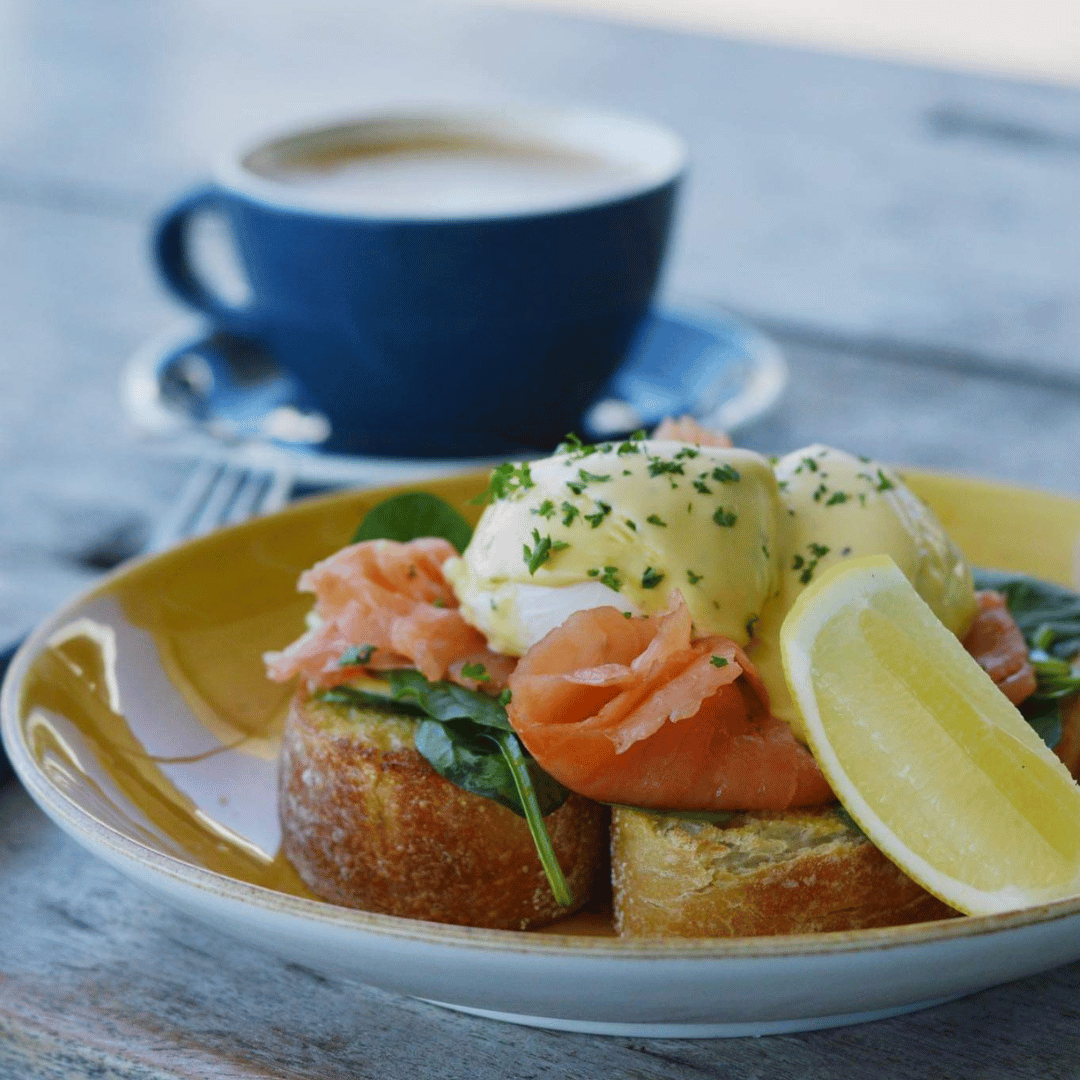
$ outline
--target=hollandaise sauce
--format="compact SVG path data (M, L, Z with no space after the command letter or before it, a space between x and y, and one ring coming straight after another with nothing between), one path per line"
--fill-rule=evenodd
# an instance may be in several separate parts
M777 483L769 460L749 450L694 446L676 441L643 439L574 449L522 467L516 482L487 508L463 557L451 560L444 568L466 619L483 632L494 650L519 657L575 610L610 605L628 614L651 614L664 609L674 589L681 591L698 634L720 634L743 646L749 642L764 605L780 588L781 561L777 546L779 504Z

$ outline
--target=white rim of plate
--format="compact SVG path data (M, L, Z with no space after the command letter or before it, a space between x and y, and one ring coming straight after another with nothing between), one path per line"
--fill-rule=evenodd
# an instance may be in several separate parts
M196 889L294 918L334 924L341 929L445 946L563 957L569 956L608 957L618 961L668 959L718 960L822 955L908 947L953 939L992 935L1080 915L1080 896L1011 912L876 929L783 936L727 939L693 938L649 942L455 926L355 910L287 894L232 878L157 851L101 821L50 782L25 745L20 714L21 688L30 665L55 629L88 601L109 592L125 576L173 553L136 558L106 576L94 587L63 605L32 632L14 657L0 692L0 733L13 768L31 797L61 827L113 852L121 862L133 862ZM262 527L268 521L291 515L302 516L313 503L306 502L189 542L184 546L211 543L220 533Z

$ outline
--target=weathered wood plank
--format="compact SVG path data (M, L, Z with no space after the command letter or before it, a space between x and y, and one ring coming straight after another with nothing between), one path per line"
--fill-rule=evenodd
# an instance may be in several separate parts
M889 335L1077 370L1080 338L1080 224L1073 210L1080 168L1079 91L582 19L415 0L350 7L339 0L251 5L247 2L45 7L20 0L6 28L10 55L0 107L0 199L134 218L165 201L177 187L202 175L223 147L259 128L401 100L457 98L494 103L512 96L570 102L652 114L686 133L695 163L668 278L670 287L713 297L749 311L858 334Z
M222 1080L469 1077L482 1079L549 1075L632 1076L648 1080L762 1075L777 1079L979 1076L988 1080L1074 1075L1079 964L912 1016L851 1028L754 1040L642 1040L562 1034L490 1022L322 976L240 945L159 904L64 838L16 787L0 792L0 904L6 929L0 937L0 1078L107 1076L131 1080L203 1077Z

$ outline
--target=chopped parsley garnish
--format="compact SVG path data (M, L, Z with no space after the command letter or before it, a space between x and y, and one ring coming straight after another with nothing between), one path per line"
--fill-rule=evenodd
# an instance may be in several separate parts
M820 501L823 495L827 493L827 486L822 482L813 493L813 497L814 501Z
M583 519L589 522L594 529L598 527L603 521L606 516L611 513L611 506L601 501L597 500L596 504L598 508L595 513L583 515Z
M517 465L510 463L503 463L493 470L487 488L470 502L474 504L483 504L505 498L519 491L526 490L534 486L528 462Z
M467 663L463 665L461 673L463 677L471 679L481 683L489 682L491 678L483 664L478 663Z
M664 573L656 570L649 566L644 572L641 581L642 588L650 589L655 588L664 578Z
M812 542L807 545L810 555L809 559L797 554L792 558L792 571L801 571L799 580L804 585L809 583L818 564L823 557L829 553L830 549L826 546Z
M630 519L625 519L625 525L633 531L637 532L637 526L635 522Z
M633 454L637 454L641 452L640 448L635 441L628 440L621 443L616 450L617 455L623 456Z
M713 655L710 659L711 664L715 667L720 668L727 667L729 662L727 658L721 656Z
M795 472L797 473L801 473L804 467L810 471L815 472L819 469L817 463L812 457L804 457L801 461L800 465L796 467Z
M651 477L655 477L667 474L671 474L684 475L684 468L682 463L677 461L669 461L659 458L651 458L649 460L649 465L648 469Z
M661 527L667 527L667 523L656 514L652 514L647 517L646 521L651 524Z
M699 456L699 451L690 447L685 447L674 455L676 459L692 459Z
M703 575L697 574L688 568L686 572L689 584L695 585L703 579Z
M858 477L865 480L873 486L876 491L883 492L895 488L895 484L886 476L881 468L877 468L875 477L868 473L857 473Z
M566 501L563 501L560 508L564 513L562 520L563 525L569 527L580 512L578 507Z
M620 591L622 583L619 577L617 568L613 566L605 566L600 577L600 582L617 592Z
M504 707L510 703L512 699L512 693L510 689L506 688L498 695L497 699L498 703Z
M555 506L551 499L545 499L538 508L533 509L532 513L536 514L546 519L552 517L555 512Z
M727 511L720 505L713 514L713 521L718 525L722 527L733 527L737 521L737 514L732 511Z
M842 491L835 491L829 498L824 505L829 506L842 504L848 501L851 496L847 493Z
M361 665L365 665L369 663L377 647L371 644L365 644L365 645L349 648L342 655L339 662L339 667L345 667Z
M618 575L618 569L613 566L605 566L602 570L593 568L587 571L588 576L599 579L601 583L616 591L620 591L622 583Z
M700 480L695 480L693 483L694 488L699 492L706 495L712 494L712 490Z
M741 475L735 468L726 464L713 469L711 475L714 480L720 483L730 483L737 482L741 479Z
M568 543L561 541L553 541L550 535L541 537L537 529L532 530L535 547L531 548L527 545L523 545L523 553L525 562L530 574L533 575L550 557L551 553L560 551L569 547Z
M583 482L604 482L612 480L610 475L599 475L591 473L583 469L579 470L579 476Z
M585 486L584 482L576 481L566 481L567 485L575 495L579 496L583 493Z

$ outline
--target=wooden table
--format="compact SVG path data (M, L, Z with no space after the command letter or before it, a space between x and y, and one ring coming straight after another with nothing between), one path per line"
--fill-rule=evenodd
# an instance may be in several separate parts
M665 285L669 296L746 312L781 340L792 365L792 385L781 407L742 435L746 445L771 453L818 439L895 461L989 476L1080 495L1075 451L1080 430L1080 95L1075 91L500 8L393 0L353 5L341 0L171 0L61 5L8 0L0 34L0 287L7 392L0 399L0 642L14 636L138 545L177 490L191 464L138 441L121 417L116 384L132 349L179 316L156 284L145 253L148 219L227 145L254 129L401 100L531 98L640 112L670 123L688 136L695 162ZM1075 1075L1078 964L911 1017L846 1029L757 1040L657 1042L555 1034L476 1020L271 962L156 903L62 837L12 784L0 796L0 1077L394 1077L500 1076L1039 1077Z

